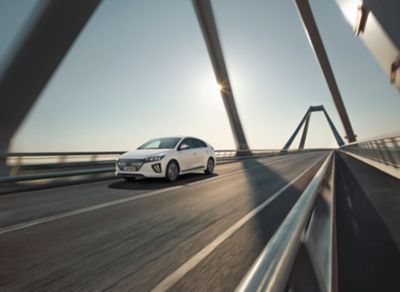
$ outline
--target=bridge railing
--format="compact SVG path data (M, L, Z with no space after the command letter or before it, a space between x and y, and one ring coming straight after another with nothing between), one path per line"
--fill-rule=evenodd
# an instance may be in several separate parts
M316 281L307 284L309 291L337 291L336 255L335 248L336 237L335 220L335 201L333 196L334 190L334 165L333 152L331 152L280 226L257 259L236 290L242 292L261 291L296 291L299 287L304 288L304 278L307 273L313 273L312 278Z
M8 175L0 176L0 183L14 182L45 179L58 178L87 175L95 175L113 172L115 159L124 151L102 151L100 152L39 152L5 153L0 155L0 159L4 159Z
M85 152L28 152L0 153L0 161L4 160L7 170L7 175L0 176L0 183L7 183L23 181L39 180L80 176L110 174L115 171L115 162L118 157L127 151L102 151L94 152L89 151ZM314 149L299 151L296 150L284 152L276 149L264 149L238 150L227 149L223 150L215 150L217 160L217 164L233 162L249 158L263 157L293 153L313 151L319 151L323 149Z
M250 150L214 150L217 159L217 163L222 163L226 162L235 161L252 157L252 158L273 155L277 155L280 151L281 150L273 149L274 150L266 149L254 149Z
M90 151L86 152L22 152L6 153L0 154L0 160L4 160L7 170L7 175L0 176L0 183L15 182L33 180L58 178L67 177L89 175L95 175L114 172L115 162L118 157L127 151L107 151L93 152ZM279 150L257 149L246 151L226 149L224 150L215 150L218 164L232 162L251 157L260 157L280 154Z
M400 133L395 134L368 140L362 141L349 144L342 147L341 148L343 151L357 155L386 165L398 169L400 168Z

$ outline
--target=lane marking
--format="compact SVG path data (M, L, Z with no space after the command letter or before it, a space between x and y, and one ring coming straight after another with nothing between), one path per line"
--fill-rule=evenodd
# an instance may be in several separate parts
M283 187L276 192L262 203L255 208L226 230L210 243L205 247L198 252L191 258L187 261L171 274L168 276L155 287L150 291L155 292L167 291L169 289L179 281L190 271L194 268L228 238L238 230L246 223L278 197L282 193L292 185L309 171L313 167L325 157L325 155L318 159L310 166L305 169L301 174L296 177Z
M198 181L186 184L184 185L189 186L197 185L206 181L211 181L224 178L225 177L236 174L244 172L251 169L254 169L262 167L269 165L272 165L278 162L283 162L281 161L289 160L298 156L291 155L290 157L286 157L282 159L274 160L268 163L261 163L262 165L246 168L225 173L225 174L215 176L208 179Z
M108 202L102 203L87 207L81 208L74 210L33 220L26 222L0 228L0 235L10 232L27 228L41 224L65 218L101 209L132 201L154 196L171 191L185 187L194 185L190 184L181 185L153 191L146 193L137 195L133 197L124 198ZM284 159L277 160L254 167L239 170L230 172L223 175L218 176L207 179L195 183L205 182L219 178L223 178L229 176L241 173L247 170L275 164L279 162L299 157L301 156L294 155L294 156L284 158Z
M196 185L201 183L215 180L226 177L232 175L244 172L251 169L254 169L270 165L276 164L276 162L280 162L293 159L294 158L301 157L301 156L293 154L291 154L290 157L286 157L282 159L276 160L274 160L268 163L260 163L263 165L260 165L243 169L233 171L207 179L185 184L187 186L191 186ZM304 153L303 155L315 154L315 152L307 152L309 153Z
M99 204L74 210L65 212L60 214L53 215L46 217L14 225L8 227L4 227L0 229L0 234L2 234L13 231L23 229L47 222L53 221L64 218L73 216L104 208L143 198L156 195L164 192L168 190L169 191L181 188L181 186L177 186L166 189L159 190L131 197L120 199L109 202Z

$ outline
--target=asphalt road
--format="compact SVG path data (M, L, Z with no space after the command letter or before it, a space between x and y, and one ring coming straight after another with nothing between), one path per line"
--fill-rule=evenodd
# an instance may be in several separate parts
M254 159L218 166L215 175L210 177L200 174L186 175L173 185L160 180L148 180L130 183L120 180L107 181L0 196L0 291L148 291L152 290L191 291L231 291L236 287L322 163L328 152L312 152L264 159Z
M399 212L400 206L400 181L352 157L342 153L336 157L336 218L338 250L338 279L340 291L375 291L396 292L400 291L400 216Z

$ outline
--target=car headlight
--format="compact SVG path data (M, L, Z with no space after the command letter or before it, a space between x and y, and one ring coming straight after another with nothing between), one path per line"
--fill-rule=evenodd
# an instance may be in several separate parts
M151 162L158 161L162 160L165 156L163 153L162 155L158 155L152 156L145 158L145 162Z

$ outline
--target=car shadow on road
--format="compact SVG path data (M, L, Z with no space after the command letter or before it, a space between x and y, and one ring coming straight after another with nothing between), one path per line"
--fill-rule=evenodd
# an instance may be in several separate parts
M177 186L204 180L207 179L218 176L218 174L207 175L203 173L192 173L190 174L186 174L182 175L174 182L169 182L163 178L152 178L140 179L133 181L118 180L118 181L111 183L108 187L113 189L136 190L155 190Z

